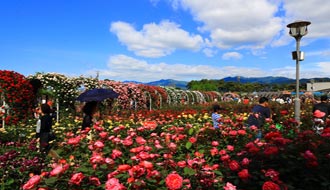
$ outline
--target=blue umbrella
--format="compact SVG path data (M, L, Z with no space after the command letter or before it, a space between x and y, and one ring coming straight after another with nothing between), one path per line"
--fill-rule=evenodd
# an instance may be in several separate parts
M82 102L86 102L97 101L99 102L109 98L116 98L120 95L119 94L111 89L97 88L95 89L91 89L86 91L79 95L77 99L75 99Z

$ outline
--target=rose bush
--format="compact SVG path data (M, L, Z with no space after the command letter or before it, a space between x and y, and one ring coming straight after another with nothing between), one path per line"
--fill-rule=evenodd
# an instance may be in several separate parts
M1 102L0 116L5 116L5 120L6 124L17 124L19 120L21 120L29 117L28 115L30 110L32 109L32 103L34 99L34 94L32 90L32 87L29 81L22 75L16 72L12 71L4 70L0 70L0 104ZM7 105L3 107L3 101L4 101ZM0 123L1 128L2 123Z

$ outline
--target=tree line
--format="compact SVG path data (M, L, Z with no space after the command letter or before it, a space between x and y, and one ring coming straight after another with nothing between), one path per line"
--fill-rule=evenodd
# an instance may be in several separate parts
M256 92L268 92L273 91L271 92L282 91L294 91L296 87L296 84L294 80L294 82L284 83L257 83L259 82L244 83L237 81L233 81L227 82L222 79L220 80L213 80L204 79L197 81L198 80L193 80L189 82L188 81L187 87L189 90L206 91L210 91L227 92L231 91L232 92L245 92L249 93ZM307 84L311 80L309 79L301 79L300 82L299 89L302 91L306 90ZM329 78L326 79L324 78L320 79L314 79L314 82L330 82Z

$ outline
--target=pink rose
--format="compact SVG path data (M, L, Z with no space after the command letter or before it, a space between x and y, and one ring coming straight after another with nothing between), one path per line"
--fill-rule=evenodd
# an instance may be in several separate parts
M23 190L29 190L33 188L40 182L41 178L39 175L35 175L31 177L28 181L28 182L23 185Z
M213 146L218 146L219 144L219 142L217 141L212 141L211 144Z
M84 177L83 173L80 172L78 173L73 174L69 182L71 184L80 185L81 182L85 176Z
M227 150L230 151L234 151L234 146L230 145L227 145Z
M235 186L229 182L227 182L225 187L224 185L224 190L236 190L236 186Z
M94 143L94 147L97 148L102 149L104 147L104 143L103 142L98 140L99 141L97 141Z
M146 142L146 141L143 137L139 136L137 137L136 138L136 142L141 145L145 144Z

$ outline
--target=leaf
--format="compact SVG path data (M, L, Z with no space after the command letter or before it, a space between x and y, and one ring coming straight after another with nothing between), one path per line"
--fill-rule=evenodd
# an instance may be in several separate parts
M91 168L89 168L82 166L76 170L78 171L76 172L81 172L85 174L91 174L92 172L93 171L89 169Z
M187 148L185 149L190 149L192 145L192 143L188 141L189 142L187 142L185 147Z
M190 128L188 132L189 135L192 135L194 133L194 129L192 128Z
M51 178L47 178L46 177L45 182L47 185L48 186L53 186L54 183L56 183L58 178L56 177L49 177Z
M218 170L214 170L213 172L218 175L221 176L223 176L222 172Z
M191 168L185 167L184 170L184 174L187 175L191 176L196 174L195 170Z

